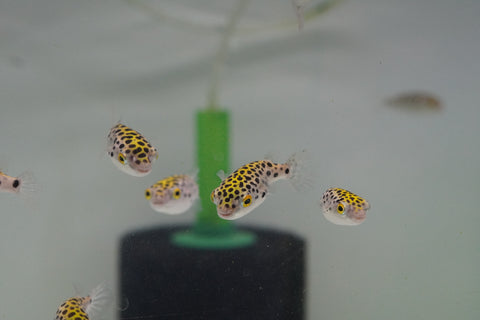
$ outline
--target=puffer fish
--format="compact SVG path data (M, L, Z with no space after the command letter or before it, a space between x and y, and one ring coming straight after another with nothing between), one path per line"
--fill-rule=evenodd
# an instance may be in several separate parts
M348 225L352 226L361 224L366 218L366 212L370 207L368 201L353 193L347 190L339 188L330 188L324 192L320 205L321 204L323 214L328 221L338 225Z
M179 214L184 212L191 208L196 199L198 199L199 195L198 185L197 184L194 176L183 174L185 175L174 175L160 180L145 190L145 197L149 202L152 209L158 212L169 214Z
M0 192L19 194L25 195L26 193L33 192L37 190L34 177L32 171L26 171L17 177L13 177L6 174L0 171Z
M428 110L437 111L442 108L442 104L439 98L431 94L426 92L416 91L411 91L393 97L386 100L386 103L391 106L401 108L413 110Z
M298 188L303 184L304 180L300 173L303 161L299 159L305 154L305 150L291 156L286 163L282 164L275 163L269 160L262 160L249 163L239 168L221 182L220 186L213 190L211 194L211 201L217 206L217 213L219 217L228 220L234 220L244 216L259 206L265 199L269 191L269 188L272 183L282 179L290 179L293 185Z
M108 303L110 299L110 294L104 283L91 290L93 291L86 297L72 297L60 305L56 312L56 320L93 320L97 319Z
M142 177L148 175L151 171L153 162L158 158L158 154L157 149L150 144L140 133L120 123L111 128L108 137L107 152L115 166L127 174L138 177Z

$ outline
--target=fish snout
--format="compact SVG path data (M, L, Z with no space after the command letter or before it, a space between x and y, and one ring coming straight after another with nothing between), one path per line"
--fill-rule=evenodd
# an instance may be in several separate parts
M218 206L217 209L217 213L221 218L229 220L233 219L233 217L232 217L235 211L235 209L234 208L222 206L223 207Z
M145 162L141 161L143 162L138 163L139 161L134 158L132 162L131 163L131 167L138 172L143 174L147 174L151 171L152 167L151 163L149 161Z
M167 203L169 199L167 195L165 193L161 192L158 192L153 194L152 199L151 201L153 205L163 205Z
M351 215L351 219L359 223L364 221L366 218L366 210L364 209L359 209L352 211L350 217Z

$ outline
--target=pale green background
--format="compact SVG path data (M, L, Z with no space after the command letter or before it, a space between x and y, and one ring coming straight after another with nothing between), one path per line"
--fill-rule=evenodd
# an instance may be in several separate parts
M480 185L480 111L479 107L480 47L480 2L474 0L442 1L349 0L317 20L308 22L300 34L295 26L236 36L222 81L221 103L232 111L232 164L233 168L271 153L280 161L304 147L310 152L315 179L312 190L304 194L294 191L287 182L280 182L262 206L238 222L242 224L274 227L303 235L308 241L308 319L480 319L480 215L478 208ZM177 217L161 215L152 211L143 197L143 190L160 177L194 169L193 113L204 104L213 52L218 42L218 33L168 23L120 0L0 0L0 167L13 175L30 168L42 187L34 204L0 193L0 320L53 319L58 304L77 292L85 293L105 279L116 290L118 238L128 230L193 220L193 212ZM116 170L104 153L106 133L118 118L142 132L158 147L160 156L150 177L132 178ZM316 202L329 186L345 187L366 197L372 205L367 221L359 227L335 226L324 219ZM390 109L382 104L385 98L408 89L422 89L438 94L446 106L442 112L417 114ZM223 0L202 0L160 4L172 14L207 23L220 21L234 2ZM253 0L241 26L285 19L294 23L294 12L288 0ZM114 305L106 314L106 319L117 319Z

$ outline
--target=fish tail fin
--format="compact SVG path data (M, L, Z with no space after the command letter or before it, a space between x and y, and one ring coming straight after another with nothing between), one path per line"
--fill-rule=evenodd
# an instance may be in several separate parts
M291 172L290 181L293 187L298 191L304 191L309 189L312 187L314 178L311 170L310 159L309 153L305 149L295 153L288 159L286 163L289 167Z
M23 172L16 178L21 181L20 182L20 186L19 190L20 194L24 195L25 196L30 196L39 190L38 184L32 171L28 170Z
M103 282L100 284L91 291L89 296L91 300L90 304L87 306L85 311L90 319L97 319L102 312L105 311L107 305L111 303L112 299L112 293L105 282Z

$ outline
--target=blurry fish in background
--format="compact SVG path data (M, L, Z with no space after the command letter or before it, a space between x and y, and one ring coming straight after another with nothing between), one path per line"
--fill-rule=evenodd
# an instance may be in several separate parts
M56 320L93 320L100 319L100 315L111 300L111 294L104 283L102 283L91 291L89 295L85 297L74 297L67 300L56 310Z
M395 96L386 100L386 104L393 107L417 111L440 111L442 108L442 104L439 98L434 95L427 92L417 91L412 91L401 94Z
M361 224L366 218L366 212L370 207L368 201L353 193L347 190L339 188L330 188L324 192L320 204L323 210L323 214L327 220L337 225L348 225L352 226Z
M149 202L152 209L158 212L169 214L180 214L185 212L191 208L195 200L199 198L199 193L198 186L195 180L195 175L173 175L157 182L149 188L145 190L145 197Z
M28 197L31 193L37 191L38 189L35 179L31 171L26 171L17 177L13 177L6 174L0 171L0 192L17 194Z
M252 162L241 167L223 180L219 187L213 190L211 194L211 200L217 207L217 213L219 217L228 220L234 220L242 217L252 211L262 203L269 191L270 185L278 180L285 179L289 179L294 187L300 188L307 183L304 169L305 151L302 151L291 156L286 163L282 164L275 163L269 160L263 160Z
M138 177L142 177L148 175L151 171L153 162L158 158L158 154L157 149L150 144L140 133L118 122L110 131L107 138L107 152L115 166L127 174Z

